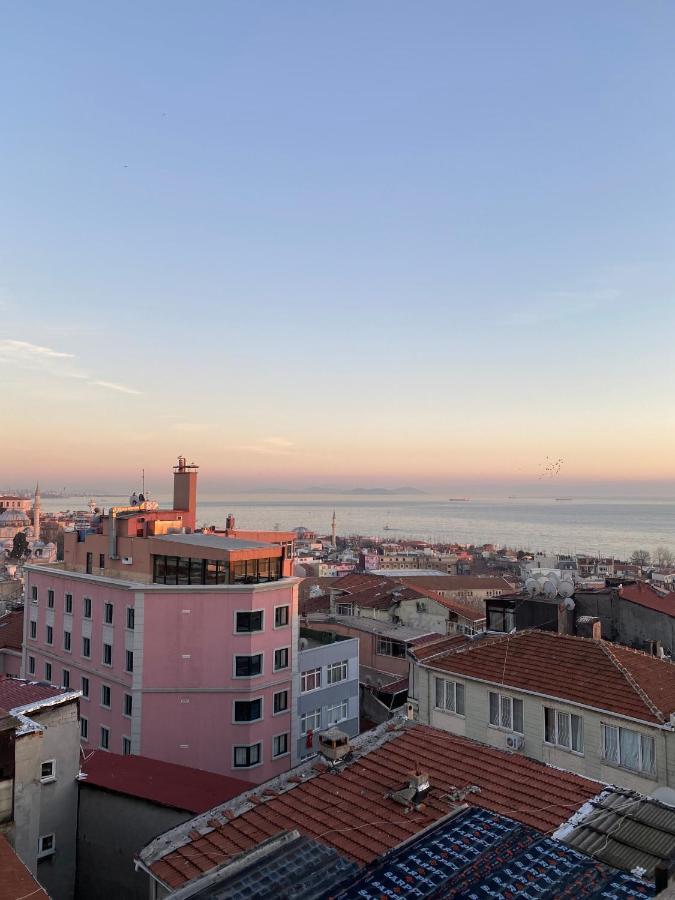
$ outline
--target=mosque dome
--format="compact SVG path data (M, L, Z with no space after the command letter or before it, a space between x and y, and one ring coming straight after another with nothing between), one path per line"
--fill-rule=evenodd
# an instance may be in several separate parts
M30 525L30 520L24 511L20 509L9 508L0 513L0 527L25 527Z

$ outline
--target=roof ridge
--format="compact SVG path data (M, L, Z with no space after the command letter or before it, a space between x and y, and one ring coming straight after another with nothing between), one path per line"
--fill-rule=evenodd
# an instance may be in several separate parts
M620 661L604 640L599 642L600 648L624 677L628 683L643 701L648 708L656 717L660 722L665 722L665 717L660 709L655 704L644 690L635 679L630 672Z

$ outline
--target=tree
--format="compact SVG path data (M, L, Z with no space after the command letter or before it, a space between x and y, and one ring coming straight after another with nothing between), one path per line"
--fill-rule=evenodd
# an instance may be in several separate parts
M658 546L655 551L654 558L659 567L665 567L671 566L675 560L675 556L669 548L664 546Z
M14 535L11 557L18 560L29 554L29 551L27 535L24 531L19 531Z
M642 549L634 551L631 557L631 564L641 567L648 565L650 563L651 557L650 552Z

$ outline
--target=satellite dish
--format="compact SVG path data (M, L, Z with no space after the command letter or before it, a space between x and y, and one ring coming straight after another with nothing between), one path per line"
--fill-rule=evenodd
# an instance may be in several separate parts
M537 580L539 591L543 593L545 592L545 587L548 582L548 579L544 577L539 577Z
M574 600L570 597L565 597L562 604L564 609L568 611L571 611L575 609L575 604Z
M530 596L534 596L538 593L539 589L539 585L537 580L533 578L530 578L525 581L525 590Z
M558 592L562 598L570 598L574 592L575 588L573 583L567 580L561 582L558 587Z
M551 581L555 584L557 584L560 580L558 575L555 571L551 571L547 576L550 581Z
M558 586L552 581L547 579L544 584L543 590L544 594L548 597L554 597L558 592Z

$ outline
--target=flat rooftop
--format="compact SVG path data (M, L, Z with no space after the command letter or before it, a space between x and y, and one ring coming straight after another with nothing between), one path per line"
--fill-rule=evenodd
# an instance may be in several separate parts
M240 550L269 548L277 551L278 547L270 543L248 540L241 540L211 533L175 533L166 535L152 536L152 540L183 544L203 549L216 549L232 551Z
M396 568L379 568L370 570L365 574L369 574L393 578L418 577L446 576L449 574L441 570L424 568L420 569Z
M437 635L437 632L411 628L406 626L398 625L361 616L348 616L319 613L313 613L307 617L308 626L335 624L378 635L402 641L407 641L426 636Z

